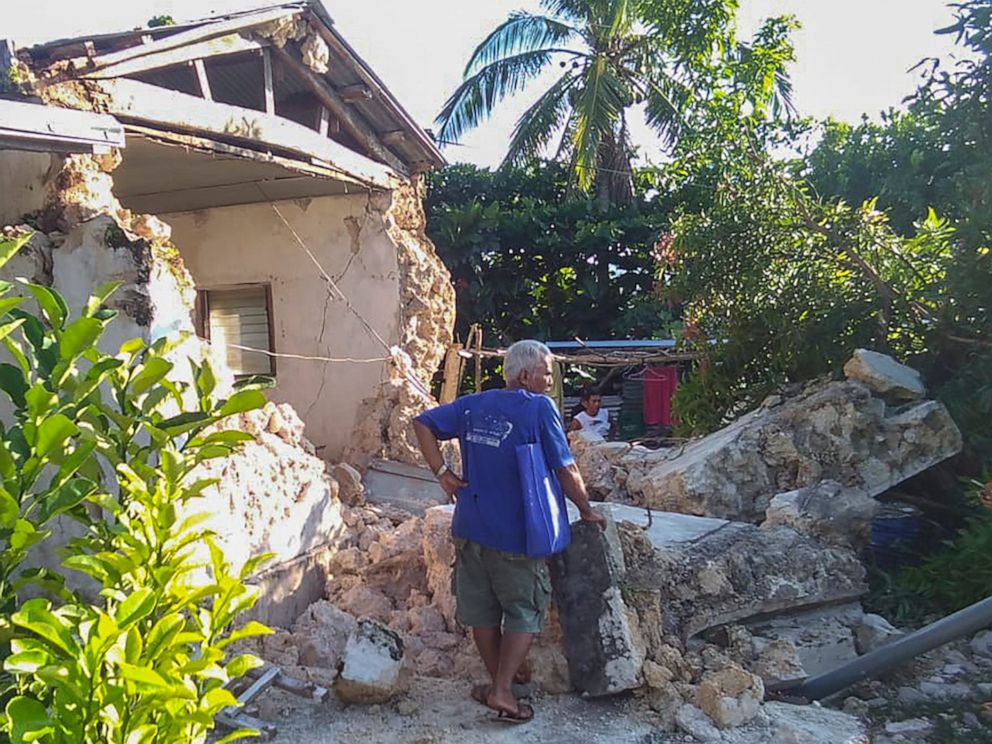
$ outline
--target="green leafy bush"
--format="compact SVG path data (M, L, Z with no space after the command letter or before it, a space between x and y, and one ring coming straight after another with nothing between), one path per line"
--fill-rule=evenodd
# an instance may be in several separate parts
M251 656L229 656L228 645L239 638L268 631L254 622L234 631L232 621L254 603L256 593L243 582L264 557L250 563L234 576L190 505L212 481L191 481L197 465L209 459L228 456L249 434L209 429L225 416L260 407L266 399L254 383L223 400L215 398L217 380L208 363L191 365L190 382L177 381L168 354L179 341L163 339L147 347L140 339L124 343L116 356L104 354L96 346L116 313L104 306L115 285L101 286L76 318L59 294L46 286L24 284L41 311L37 316L21 308L22 298L10 296L11 284L0 285L0 337L13 362L0 363L0 388L13 403L14 417L0 432L0 639L9 649L3 665L1 730L13 742L78 742L138 744L204 741L218 711L237 702L223 686L257 663ZM55 518L73 519L85 529L64 548L66 572L95 579L100 599L90 602L93 592L71 589L59 573L23 569L27 551L50 538L50 525ZM0 240L0 266L25 242ZM48 596L19 601L23 591L30 586L46 590Z

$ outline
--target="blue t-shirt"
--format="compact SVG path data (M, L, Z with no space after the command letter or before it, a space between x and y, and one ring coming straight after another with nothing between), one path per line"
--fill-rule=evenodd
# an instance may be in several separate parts
M526 539L522 496L516 451L517 445L539 441L549 468L553 471L574 462L557 408L550 398L518 389L500 389L466 396L421 414L416 420L428 427L439 440L459 439L463 469L462 478L469 484L458 492L452 527L452 535L499 550L521 554L526 552Z

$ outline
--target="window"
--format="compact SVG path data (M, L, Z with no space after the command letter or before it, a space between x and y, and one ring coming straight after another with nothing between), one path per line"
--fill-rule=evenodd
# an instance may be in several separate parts
M275 362L273 357L262 352L274 351L271 306L271 291L269 285L246 285L231 288L199 290L197 300L198 306L196 315L199 334L210 341L224 356L229 367L236 376L261 374L275 375ZM256 349L260 351L249 351L245 349Z

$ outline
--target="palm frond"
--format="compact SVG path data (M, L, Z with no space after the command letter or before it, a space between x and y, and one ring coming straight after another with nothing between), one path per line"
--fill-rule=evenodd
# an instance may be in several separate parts
M645 121L653 129L658 132L666 146L671 146L678 138L686 122L685 118L694 96L692 88L671 75L657 73L645 82Z
M602 0L541 0L540 5L550 13L556 15L574 20L587 20L595 15L597 5L602 5Z
M578 80L577 76L563 75L530 107L521 115L516 124L507 153L501 167L507 165L519 165L529 160L537 159L556 133L563 125L570 107L568 94Z
M626 104L625 99L629 98L628 92L605 56L599 54L584 70L581 91L574 107L573 116L575 121L572 145L572 163L579 187L587 192L592 186L596 176L597 156L604 133L611 131L617 125L622 110Z
M544 50L516 54L491 63L466 79L447 100L435 121L438 130L438 138L442 141L457 142L464 132L476 126L490 115L498 102L522 89L532 80L538 76L551 59L552 52Z
M515 11L477 46L465 68L464 76L468 77L487 65L520 53L545 50L551 47L559 47L579 38L578 30L566 23L550 17L531 14L521 11Z

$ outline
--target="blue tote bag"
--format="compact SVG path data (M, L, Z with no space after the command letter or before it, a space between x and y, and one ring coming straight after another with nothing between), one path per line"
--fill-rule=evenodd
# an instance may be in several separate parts
M570 530L567 512L560 483L548 467L540 441L515 446L523 499L527 555L533 557L544 557L564 550L570 544ZM534 439L538 438L536 430Z

